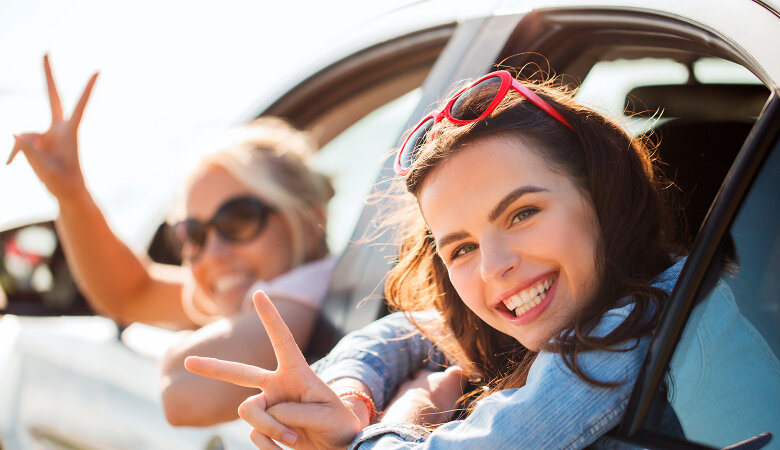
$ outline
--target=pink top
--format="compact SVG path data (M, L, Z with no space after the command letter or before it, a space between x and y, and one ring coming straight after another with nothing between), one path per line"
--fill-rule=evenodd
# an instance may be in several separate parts
M324 300L330 278L337 261L336 256L327 256L321 259L301 265L271 280L261 280L254 283L247 293L245 304L248 308L253 308L251 298L254 292L262 289L273 301L275 297L296 302L315 309L319 310Z

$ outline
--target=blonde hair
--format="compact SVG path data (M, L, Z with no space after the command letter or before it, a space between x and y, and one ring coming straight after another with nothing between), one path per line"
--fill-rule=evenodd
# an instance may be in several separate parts
M325 175L312 171L307 164L309 158L317 150L314 142L305 132L298 130L282 119L275 117L262 117L237 130L238 141L204 157L198 164L198 168L217 167L226 171L264 202L273 207L286 224L290 233L292 245L292 267L323 257L328 252L325 236L325 218L327 203L335 195L330 181ZM176 208L169 217L169 223L184 218L184 202L180 201ZM191 179L185 184L189 187Z

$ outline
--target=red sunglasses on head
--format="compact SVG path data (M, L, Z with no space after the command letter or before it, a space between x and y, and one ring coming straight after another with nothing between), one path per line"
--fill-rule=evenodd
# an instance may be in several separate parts
M559 112L548 103L527 87L519 82L506 70L491 72L455 94L441 111L434 111L425 116L411 131L400 148L394 164L395 173L400 176L406 176L419 151L425 142L428 131L436 124L445 118L457 125L464 125L478 121L490 115L502 101L511 88L516 91L522 96L573 131L574 129Z

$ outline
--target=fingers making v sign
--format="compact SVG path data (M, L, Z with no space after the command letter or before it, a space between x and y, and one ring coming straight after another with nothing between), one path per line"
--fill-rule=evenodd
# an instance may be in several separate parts
M185 367L192 372L243 386L260 388L263 392L246 400L239 406L239 415L254 428L250 436L257 448L280 448L274 440L296 448L345 448L362 427L360 421L348 406L310 368L287 327L271 302L263 292L257 291L253 298L254 305L271 341L277 360L277 369L272 371L245 364L195 356L186 358Z
M82 188L84 183L79 162L77 132L88 100L98 75L97 72L91 76L78 102L69 118L65 119L60 99L54 79L48 55L44 55L44 66L52 118L50 128L43 133L31 132L15 136L15 143L6 164L10 164L19 152L24 153L35 173L55 197L62 199Z

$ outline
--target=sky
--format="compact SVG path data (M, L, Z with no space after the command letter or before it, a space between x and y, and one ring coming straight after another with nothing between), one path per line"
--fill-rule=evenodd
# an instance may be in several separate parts
M46 130L50 117L41 57L48 51L66 114L71 111L89 76L96 71L101 72L80 126L81 162L87 184L115 232L139 251L163 217L170 202L199 155L211 149L208 144L226 128L237 124L269 87L300 69L306 59L325 51L335 41L366 20L412 1L406 0L370 2L356 0L304 1L295 2L230 0L218 2L140 0L128 3L100 0L3 0L0 4L0 159L4 162L13 145L13 133ZM0 165L0 231L16 224L56 217L57 205L22 157L9 166Z

